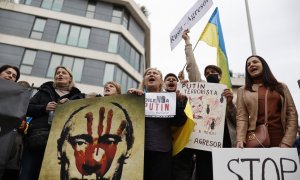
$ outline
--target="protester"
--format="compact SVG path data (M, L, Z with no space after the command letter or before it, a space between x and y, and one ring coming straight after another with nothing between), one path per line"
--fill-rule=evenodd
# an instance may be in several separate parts
M176 100L176 115L172 118L161 118L145 117L145 140L144 175L144 180L171 180L172 162L172 148L171 125L180 126L184 124L187 118L184 112L184 108L185 102L182 102L178 97ZM161 72L155 68L147 68L144 74L144 78L142 82L142 90L133 89L129 89L127 93L132 93L136 94L141 95L145 93L158 93L163 92L163 81Z
M193 172L194 166L193 159L194 149L184 148L187 143L188 143L189 139L189 137L194 127L194 123L193 119L188 118L184 126L180 127L173 127L172 131L173 137L173 155L172 162L173 160L172 171L172 180L190 180L191 177ZM176 92L177 88L177 83L179 80L176 75L172 73L169 73L164 77L165 89L168 92ZM188 103L185 95L181 97L184 98L185 102ZM192 111L189 105L190 111L190 115L192 118ZM184 106L187 107L187 104ZM186 113L188 117L189 117L187 113Z
M270 147L280 147L285 148L293 146L296 138L298 123L298 116L296 108L289 90L285 84L278 82L272 73L266 61L261 56L253 55L247 58L245 68L245 86L238 89L237 96L237 147L241 148L245 147L247 131L255 131L257 125L264 124L265 120L265 116L267 117L268 129L270 140ZM265 107L268 110L265 112Z
M4 179L17 180L19 179L20 161L20 157L22 153L23 149L22 140L22 130L24 129L25 125L23 122L19 127L18 129L14 129L0 137L0 179ZM18 68L14 66L8 65L4 65L0 67L0 78L3 79L10 81L17 82L20 76L20 72ZM0 127L0 131L3 130L1 126Z
M104 84L104 91L103 95L106 96L116 95L121 94L121 85L118 83L114 81L109 81ZM93 93L88 93L90 94L86 94L85 97L86 98L102 97L102 95L101 94Z
M32 117L28 133L25 139L25 144L24 153L22 159L22 167L20 179L23 180L34 180L38 179L41 166L51 126L53 113L55 110L58 104L67 102L68 100L79 99L84 97L80 90L75 87L73 80L73 76L70 70L63 66L58 66L55 70L54 81L50 81L45 83L41 85L38 92L31 98L27 113L28 116Z
M235 146L236 131L235 130L236 118L235 120L236 112L236 108L233 102L233 94L229 89L225 89L222 95L226 98L227 102L225 123L224 128L223 147L230 147ZM213 176L212 153L210 151L196 150L194 152L196 156L196 173L197 179L212 180ZM182 37L185 41L185 50L187 65L186 69L188 73L189 81L194 82L206 82L201 79L201 75L192 50L192 44L190 43L189 30L185 30L182 35ZM214 65L209 65L205 67L204 74L207 82L212 83L219 83L221 79L222 74L222 70L218 67ZM179 73L179 79L182 79L183 71ZM187 175L191 172L187 169L186 171Z

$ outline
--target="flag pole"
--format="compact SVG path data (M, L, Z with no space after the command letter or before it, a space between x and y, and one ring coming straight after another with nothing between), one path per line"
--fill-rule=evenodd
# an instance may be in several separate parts
M251 47L252 55L256 55L256 51L254 39L252 26L250 14L249 9L248 0L245 0L245 5L246 9L247 19L248 24L249 32Z

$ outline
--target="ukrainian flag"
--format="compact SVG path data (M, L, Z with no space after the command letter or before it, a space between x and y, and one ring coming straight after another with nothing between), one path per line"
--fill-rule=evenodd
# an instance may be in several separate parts
M231 89L231 82L229 72L228 59L226 53L225 47L222 30L220 21L219 16L218 8L216 8L211 16L209 21L201 35L199 39L200 40L205 42L210 46L217 48L217 64L222 70L222 78L220 82L221 83L227 85L228 88Z
M193 130L195 125L193 117L192 108L191 110L190 102L188 101L184 110L185 113L187 117L187 119L184 125L180 127L173 128L172 131L172 136L173 142L172 140L173 145L172 154L174 156L184 149L186 145L189 141L190 134L191 134Z

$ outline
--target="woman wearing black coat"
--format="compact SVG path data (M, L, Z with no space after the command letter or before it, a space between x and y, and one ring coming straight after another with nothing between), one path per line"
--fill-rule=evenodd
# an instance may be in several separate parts
M22 159L22 168L20 178L20 180L38 180L39 174L43 159L48 137L50 131L53 113L55 110L58 104L63 103L69 100L80 99L85 97L78 88L74 87L73 76L70 70L62 66L60 66L55 69L54 81L50 81L45 83L41 85L38 92L31 98L27 112L27 116L32 117L28 131L27 137L25 139L25 144L24 153Z

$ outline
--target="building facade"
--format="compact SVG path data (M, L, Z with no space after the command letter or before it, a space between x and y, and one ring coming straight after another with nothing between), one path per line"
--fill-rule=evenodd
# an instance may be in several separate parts
M47 81L53 80L55 66L64 65L72 70L77 87L86 93L93 92L102 93L104 83L108 81L115 81L121 83L123 93L129 88L137 88L142 79L142 75L145 68L150 67L150 23L133 0L22 0L13 2L0 0L0 66L4 64L9 64L19 67L21 72L21 76L20 80L25 80L37 87Z

